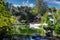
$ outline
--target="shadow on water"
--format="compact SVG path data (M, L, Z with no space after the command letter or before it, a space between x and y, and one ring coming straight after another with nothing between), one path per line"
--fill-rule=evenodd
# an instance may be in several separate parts
M45 38L40 37L38 38L33 38L32 36L26 35L15 35L9 36L11 35L7 35L1 40L48 40Z
M35 37L27 35L11 35L13 36L8 35L4 38L2 39L5 40L51 40L51 38L46 37L40 37L42 36L38 37ZM57 37L52 38L54 40L60 40L60 38L57 39Z

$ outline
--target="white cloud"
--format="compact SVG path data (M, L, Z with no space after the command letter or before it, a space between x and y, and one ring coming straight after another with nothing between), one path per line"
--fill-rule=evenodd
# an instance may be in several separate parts
M27 2L23 2L21 6L23 6L34 7L34 4L33 3L29 3L29 0L25 1Z
M12 5L15 7L19 6L20 7L22 5L14 4Z
M16 7L19 6L17 7L23 6L34 7L34 4L32 3L26 4L28 3L23 3L23 5L15 4L12 5L15 7Z
M30 2L29 7L34 7L34 5L35 4L31 3Z
M22 6L34 7L34 4L33 3L29 3L29 0L25 1L23 1L22 4L18 5L20 4L14 4L12 5L16 7L19 6L19 7Z
M60 5L60 1L54 1L54 3L58 4L59 5Z
M48 3L52 3L55 4L60 5L60 1L54 0L44 0L48 2Z

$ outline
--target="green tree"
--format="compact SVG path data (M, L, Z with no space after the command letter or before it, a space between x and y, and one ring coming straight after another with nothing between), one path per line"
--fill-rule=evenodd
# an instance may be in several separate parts
M60 31L59 33L60 29L59 30L60 26L60 15L59 17L60 13L60 10L57 10L56 13L53 14L55 22L55 30L54 30L56 34L59 34L60 36Z
M16 15L16 19L17 17L20 22L23 20L25 20L26 23L31 22L34 20L34 15L30 12L31 8L27 6L20 6L22 7L17 7L17 9L18 11L15 10L15 7L12 8L12 13L15 17Z
M54 19L53 15L49 15L49 12L46 12L45 15L43 16L43 19L45 23L49 24L47 26L43 26L46 32L47 37L49 35L50 37L53 37L53 32L55 27L55 24L50 20L51 18L50 17L52 17ZM49 32L50 32L50 33ZM48 34L49 33L49 34Z
M57 11L55 7L50 7L52 8L48 8L48 11L54 13L52 12L56 12Z
M59 17L60 13L60 10L54 11L52 10L54 9L50 10L54 12L50 12L52 13L52 16L54 20L54 24L53 25L49 19L49 16L47 12L42 19L44 20L44 23L45 21L48 25L49 26L43 28L46 30L50 30L53 35L52 31L53 33L53 31L57 34L60 34L59 30L60 31L59 29L60 27L59 23L60 25L60 15ZM54 10L56 10L55 7ZM58 35L56 35L56 36L57 36Z
M56 24L55 29L54 31L56 31L54 32L60 35L60 24Z
M3 39L3 35L8 34L6 33L11 33L11 29L14 27L12 27L14 22L15 22L15 20L13 16L9 13L6 11L5 6L6 5L4 1L5 0L0 0L0 34L2 37Z
M60 10L57 10L53 15L55 20L57 20L54 22L59 23L60 23L60 15L59 17L60 13Z
M43 16L47 9L47 3L43 0L36 0L36 4L33 9L33 11L32 9L33 14L39 16L37 15L42 16ZM44 10L44 11L43 12L43 10Z

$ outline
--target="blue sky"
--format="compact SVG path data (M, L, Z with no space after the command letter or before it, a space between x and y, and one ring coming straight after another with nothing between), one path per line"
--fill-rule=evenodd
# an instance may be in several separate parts
M22 6L20 5L24 6L28 6L33 7L36 1L37 0L7 0L5 1L11 3L15 6ZM55 7L59 9L60 7L60 0L45 0L47 3L49 7Z

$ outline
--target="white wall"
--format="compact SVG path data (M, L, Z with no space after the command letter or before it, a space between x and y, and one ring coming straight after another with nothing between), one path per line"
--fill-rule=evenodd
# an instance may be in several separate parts
M41 24L35 23L34 24L30 23L30 28L40 29L44 27L39 28L41 27L38 26L42 25L46 25L44 26L48 25L45 23Z

